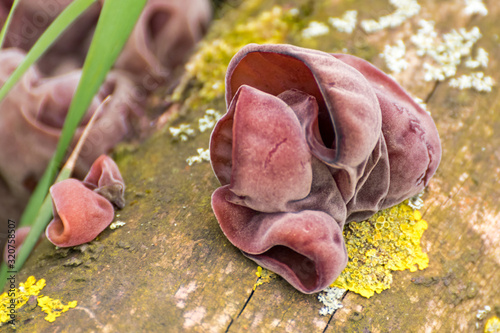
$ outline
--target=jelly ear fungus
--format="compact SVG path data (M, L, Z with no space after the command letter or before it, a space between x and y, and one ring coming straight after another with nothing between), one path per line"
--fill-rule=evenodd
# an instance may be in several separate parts
M439 137L432 118L393 80L364 60L349 55L333 54L286 45L261 45L251 44L239 50L229 65L226 77L226 100L229 109L213 129L210 145L212 167L222 186L212 195L212 206L221 228L227 238L247 256L261 265L278 273L296 288L305 293L318 292L332 283L345 267L348 259L341 230L346 222L363 220L380 210L398 203L420 192L426 185L438 166L441 153Z

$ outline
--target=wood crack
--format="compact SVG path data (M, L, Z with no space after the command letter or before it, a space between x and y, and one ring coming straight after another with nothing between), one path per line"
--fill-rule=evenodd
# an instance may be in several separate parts
M337 309L331 314L330 318L327 323L325 327L322 332L322 333L326 333L327 330L332 320L336 313L339 309ZM341 299L342 302L346 296L347 295L349 291L347 290L344 294Z
M231 320L227 327L225 331L225 333L229 332L230 327L231 327L235 320L237 320L245 309L247 305L251 299L255 291L253 288L250 294L244 304L242 308L236 317L235 319L231 318Z

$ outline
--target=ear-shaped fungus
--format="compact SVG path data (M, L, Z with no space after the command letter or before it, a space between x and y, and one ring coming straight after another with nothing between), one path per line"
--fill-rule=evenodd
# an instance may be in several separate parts
M211 11L210 2L206 0L149 0L146 5L122 53L118 59L115 67L126 70L134 75L135 81L140 82L146 89L151 90L155 89L157 85L169 77L173 69L183 63L198 41L202 38L208 27L211 17Z
M79 245L93 240L111 223L114 217L114 210L112 205L107 199L95 192L89 189L81 182L75 179L67 179L57 183L50 188L50 192L53 202L53 206L54 218L47 227L46 232L46 237L55 245L61 247L67 247Z
M229 65L226 78L226 97L228 111L217 124L212 134L210 148L213 169L222 185L212 196L212 206L224 234L249 258L281 275L296 288L305 293L319 292L333 282L345 267L348 259L341 231L346 222L363 220L378 211L398 203L422 190L434 173L440 161L441 149L436 127L430 116L393 80L364 60L348 55L333 54L286 45L258 45L250 44L236 54Z
M67 113L81 74L78 70L56 77L43 79L36 68L32 66L0 104L0 205L1 215L9 213L4 218L17 219L23 206L27 201L32 190L41 176L56 148ZM104 110L99 113L86 141L75 169L76 176L83 178L93 161L102 154L107 152L128 133L132 116L141 113L140 109L133 99L133 83L118 72L111 72L103 86L102 91L96 96L75 135L73 142L75 145L84 127L103 99L110 93L113 97L110 102L104 105ZM1 86L24 58L24 52L14 49L0 50L0 84Z
M112 203L119 208L123 208L125 204L124 195L125 185L117 165L111 158L102 154L92 165L90 170L83 182L73 179L68 179L55 184L49 189L52 197L54 218L46 228L46 237L55 245L61 247L67 247L79 245L93 240L111 223L114 217L114 209Z

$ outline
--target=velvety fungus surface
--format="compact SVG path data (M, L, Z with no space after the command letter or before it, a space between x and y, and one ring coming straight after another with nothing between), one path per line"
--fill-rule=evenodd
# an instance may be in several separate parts
M120 208L124 207L124 194L125 186L117 166L113 160L105 155L101 155L94 163L89 173L83 182L75 179L67 179L53 185L49 190L52 197L54 217L46 229L46 236L55 246L66 247L74 246L89 242L96 238L112 221L114 217L114 211L113 204Z
M262 45L250 44L239 51L230 62L226 76L226 100L229 110L219 121L213 131L210 144L211 161L214 171L222 186L214 192L212 199L213 209L223 231L230 241L258 264L281 275L295 287L305 293L317 292L331 284L345 267L348 259L342 232L345 222L363 220L420 192L435 172L440 160L441 151L439 137L432 118L391 78L364 60L349 55L328 53L286 45Z

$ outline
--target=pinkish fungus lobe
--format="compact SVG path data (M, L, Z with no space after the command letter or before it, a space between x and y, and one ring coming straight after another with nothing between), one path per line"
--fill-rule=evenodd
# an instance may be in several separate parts
M350 55L332 54L286 45L259 45L251 44L239 51L230 63L226 78L226 97L228 111L213 130L210 145L212 167L222 186L212 195L212 206L223 232L231 242L257 263L278 273L299 290L305 293L319 292L333 282L345 267L348 259L341 230L346 222L363 220L378 211L398 203L420 192L426 185L439 164L441 152L439 137L434 122L397 83L367 62Z
M93 164L87 176L83 182L75 179L68 179L55 184L50 188L53 204L54 219L50 223L46 230L46 236L55 246L66 247L74 246L89 242L96 238L112 221L114 217L113 203L121 209L124 205L124 194L125 186L117 166L113 160L106 155L102 155Z

